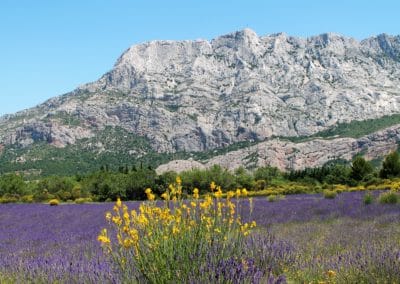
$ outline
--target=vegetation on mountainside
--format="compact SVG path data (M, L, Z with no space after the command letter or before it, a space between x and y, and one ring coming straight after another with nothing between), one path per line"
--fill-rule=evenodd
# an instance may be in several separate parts
M289 137L280 137L280 138L289 140L296 143L311 140L314 138L322 138L326 139L340 137L360 138L361 137L400 123L400 114L386 115L376 119L370 119L359 121L355 120L350 122L343 123L339 123L332 127L328 129L321 131L309 136Z
M108 165L112 170L116 170L121 166L134 163L147 165L153 168L175 159L187 159L192 158L199 161L205 161L216 156L255 145L262 141L245 141L234 143L225 147L199 152L158 153L152 149L150 142L146 138L135 135L119 127L107 127L103 130L98 132L94 137L79 140L76 144L61 148L57 148L42 142L36 143L28 147L20 148L13 146L7 146L0 154L0 173L20 172L26 175L40 176L86 174L97 170L100 165ZM295 142L303 142L314 138L351 137L357 138L387 127L400 123L400 113L375 119L360 121L353 121L349 123L341 123L330 129L305 137L280 137ZM80 123L76 118L58 114L59 119L74 125ZM375 160L373 166L380 166L381 160ZM250 161L249 165L242 165L246 167L253 167Z

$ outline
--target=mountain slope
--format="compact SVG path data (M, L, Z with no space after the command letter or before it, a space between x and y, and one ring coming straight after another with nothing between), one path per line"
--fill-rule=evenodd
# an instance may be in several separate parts
M159 174L169 171L174 171L178 172L194 168L209 168L214 165L219 165L231 171L243 166L249 169L253 169L267 165L276 167L282 170L301 170L307 167L320 167L328 163L347 160L350 161L355 155L362 154L369 160L379 159L391 152L397 150L400 140L400 124L359 138L358 139L349 137L328 139L316 138L296 143L288 140L274 139L243 148L227 152L227 153L213 156L208 159L202 161L198 161L193 159L185 160L174 160L160 166L156 169Z
M387 115L400 113L400 36L393 37L384 34L361 41L334 34L325 34L304 39L281 34L258 36L250 29L240 31L219 37L211 41L156 41L133 46L123 53L112 70L95 82L84 85L72 92L52 99L37 107L0 118L0 157L5 164L18 161L20 165L39 159L50 159L46 155L39 157L26 154L39 145L43 151L83 151L90 139L98 141L91 147L90 154L106 156L111 146L96 138L100 136L110 128L116 128L145 142L147 146L140 148L134 142L123 144L118 151L133 159L149 154L157 156L161 153L169 153L196 152L206 151L248 141L262 141L276 137L305 137L334 127L339 123L347 123L357 120L375 119Z

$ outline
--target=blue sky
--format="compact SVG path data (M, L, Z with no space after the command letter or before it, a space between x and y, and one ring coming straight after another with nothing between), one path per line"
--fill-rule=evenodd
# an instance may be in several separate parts
M31 107L51 97L71 91L81 84L95 80L112 68L115 61L123 51L133 44L156 39L170 39L175 40L204 38L210 39L223 34L249 27L261 35L282 32L292 35L305 37L326 32L335 32L361 39L384 32L393 35L400 35L400 1L390 0L373 1L345 0L328 1L318 0L278 0L274 1L266 0L161 0L157 1L145 0L17 0L0 0L0 115Z

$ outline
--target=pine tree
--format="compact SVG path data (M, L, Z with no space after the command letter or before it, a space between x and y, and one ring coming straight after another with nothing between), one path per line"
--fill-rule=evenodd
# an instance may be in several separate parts
M399 152L395 151L386 156L386 157L382 165L382 168L379 173L381 178L387 178L396 177L400 176L400 161Z
M370 162L366 161L363 157L359 156L358 156L353 160L351 168L351 178L352 178L357 181L361 181L365 179L367 176L373 172L373 168Z

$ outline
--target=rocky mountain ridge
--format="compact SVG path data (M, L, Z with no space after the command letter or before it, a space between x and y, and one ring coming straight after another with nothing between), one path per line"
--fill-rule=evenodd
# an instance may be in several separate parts
M218 155L206 161L186 160L174 160L159 166L156 171L160 174L169 171L179 172L195 168L203 169L212 167L214 165L219 165L231 171L243 166L252 169L268 165L278 168L283 171L296 170L301 170L307 168L320 167L332 161L343 160L351 161L355 155L362 154L366 159L370 160L382 158L390 152L397 150L400 140L400 124L388 128L357 139L348 137L328 139L316 138L308 141L296 143L286 140L274 139L241 149L230 152L224 155Z
M120 127L128 132L148 140L153 150L159 153L196 152L225 147L241 141L264 141L276 136L283 137L308 136L332 127L339 123L375 118L400 113L400 37L383 34L360 41L339 35L329 33L307 38L295 38L282 33L259 37L253 30L246 29L210 40L178 41L154 41L133 46L123 53L112 70L95 82L84 85L72 92L49 100L37 107L0 118L0 149L14 147L27 149L36 143L45 143L52 147L64 148L84 139L89 139L108 127ZM97 151L106 151L100 140ZM127 152L136 150L128 147ZM310 162L304 161L305 167Z

